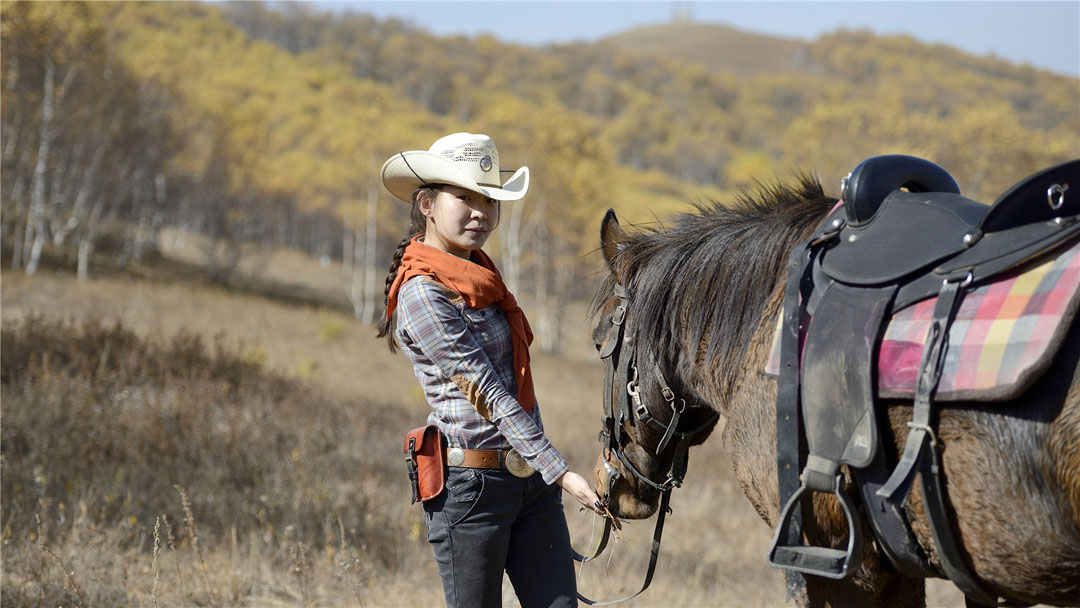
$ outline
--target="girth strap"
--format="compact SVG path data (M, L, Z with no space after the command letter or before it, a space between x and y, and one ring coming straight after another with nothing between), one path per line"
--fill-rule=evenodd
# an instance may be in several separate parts
M933 318L924 346L920 363L912 421L908 423L910 431L900 460L886 484L876 493L901 506L905 502L913 483L917 465L931 432L932 396L940 379L948 338L948 329L960 300L959 296L960 281L945 281L942 286L934 309Z
M935 424L932 402L943 368L947 349L949 328L959 306L963 289L971 282L971 275L945 279L939 293L921 359L912 420L908 425L910 429L901 459L890 478L876 493L896 509L902 508L910 492L918 466L927 517L945 574L969 599L988 606L998 605L997 597L984 589L978 582L964 561L960 545L953 531L945 502L938 444L933 428Z

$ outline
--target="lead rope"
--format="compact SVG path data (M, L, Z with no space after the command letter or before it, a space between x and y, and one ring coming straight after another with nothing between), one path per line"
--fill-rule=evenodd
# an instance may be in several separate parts
M671 511L669 506L671 494L670 490L662 492L657 520L654 530L650 555L650 560L643 584L639 590L631 595L618 599L602 602L598 602L590 599L578 592L577 596L580 601L591 606L607 606L627 601L636 597L645 591L651 584L657 563L666 515ZM606 545L611 525L606 519L604 532L600 545L594 555L586 558L574 551L574 559L583 563L597 557Z

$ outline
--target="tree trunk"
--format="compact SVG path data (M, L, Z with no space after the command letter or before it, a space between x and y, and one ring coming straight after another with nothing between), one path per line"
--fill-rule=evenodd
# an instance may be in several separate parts
M379 311L381 302L377 289L377 216L378 188L370 188L368 193L364 261L364 279L363 291L364 297L363 322L369 324L374 322Z
M104 199L99 197L95 202L87 219L86 224L79 241L77 260L77 279L80 281L85 281L89 279L89 266L90 256L93 251L99 223L104 207Z
M16 205L16 212L13 224L14 241L12 251L11 270L19 270L22 268L22 258L24 231L20 229L20 219L25 217L28 218L28 212L27 207L24 203L25 183L24 175L20 172L15 179L15 183L13 187L13 191L11 196Z
M6 136L3 148L3 160L6 164L12 160L21 129L20 128L23 123L22 117L22 104L16 106L13 120L10 124L6 123L2 126ZM5 84L6 92L10 99L15 98L17 85L19 80L19 70L18 53L12 51L9 45L8 52L10 63L8 77Z
M354 240L356 236L355 223L347 223L343 228L342 259L342 284L347 297L354 307L354 316L359 320L357 314L351 277L354 263Z
M363 284L362 248L361 239L361 227L358 217L352 224L350 229L344 229L343 250L342 254L343 258L342 278L347 297L352 305L354 317L357 321L363 321L364 309Z
M53 115L54 65L50 55L46 55L45 62L44 94L42 104L42 124L37 161L35 167L32 199L27 221L24 245L30 244L29 252L24 252L27 258L26 274L32 275L36 273L45 236L45 182L50 140L50 132Z
M501 240L503 253L502 266L502 275L508 290L512 293L517 293L520 285L520 267L523 236L521 230L522 217L524 205L518 202L511 206L508 224Z
M363 246L361 236L361 224L358 218L354 225L354 232L352 240L352 250L350 254L352 259L349 279L350 297L353 307L354 318L363 322L364 306L363 281Z
M550 309L549 302L549 274L551 266L551 253L546 235L546 231L542 225L539 230L539 237L536 241L536 258L537 262L534 266L534 296L537 313L535 317L536 321L533 329L541 351L549 353L551 318L553 313Z
M574 265L566 262L556 261L555 274L555 286L552 293L553 298L548 307L555 309L553 315L549 338L549 353L562 353L564 344L565 327L568 315L568 306L570 299L574 276ZM557 256L557 260L566 260L573 259L569 256Z

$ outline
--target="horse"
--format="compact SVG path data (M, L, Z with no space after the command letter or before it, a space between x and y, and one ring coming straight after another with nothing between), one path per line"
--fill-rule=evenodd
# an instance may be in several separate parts
M775 529L781 510L778 488L776 422L777 379L764 373L782 304L789 253L814 232L840 200L827 195L817 178L799 174L792 182L763 184L735 196L728 205L710 201L676 217L669 227L646 227L628 233L610 208L601 223L600 246L608 270L593 299L591 314L598 318L592 340L605 357L619 341L637 361L609 370L604 396L606 412L615 412L622 387L629 387L638 413L621 424L608 420L606 434L616 433L620 454L604 446L594 470L596 488L613 516L626 519L647 519L657 511L661 495L681 484L688 450L709 438L720 416L725 423L719 437L743 491L765 523ZM1011 402L954 402L940 409L937 432L952 521L970 569L988 591L1021 604L1080 605L1080 322L1073 322L1052 364L1042 378ZM925 606L925 579L899 573L871 535L862 535L860 560L843 580L810 575L795 597L798 606ZM831 547L843 542L849 531L840 502L831 494L814 494L803 526L808 543ZM911 400L889 399L878 412L880 440L894 460L903 449L914 407ZM937 577L946 578L923 506L923 495L916 484L903 507L915 539ZM842 493L855 493L851 471L844 465ZM866 530L867 516L860 510L857 523Z

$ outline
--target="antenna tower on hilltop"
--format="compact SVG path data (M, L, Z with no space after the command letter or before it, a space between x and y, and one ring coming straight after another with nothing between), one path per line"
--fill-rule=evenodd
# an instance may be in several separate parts
M693 17L692 2L686 1L673 1L671 4L672 22L677 23L689 23L693 21Z

